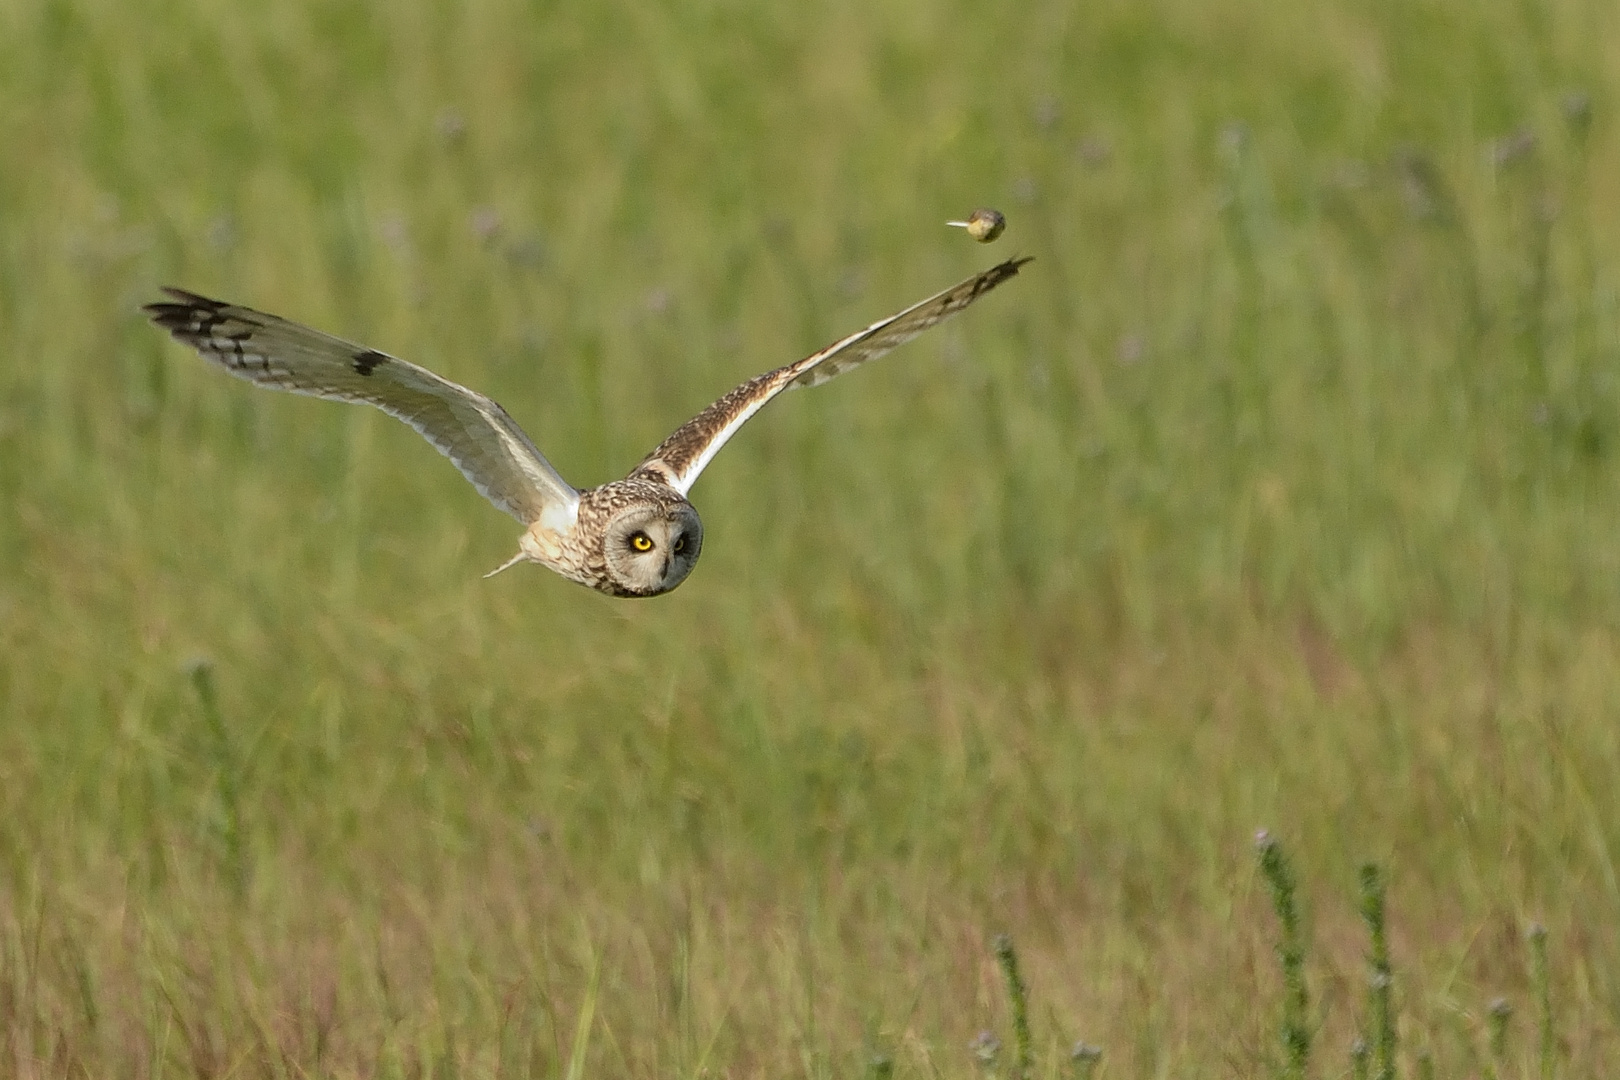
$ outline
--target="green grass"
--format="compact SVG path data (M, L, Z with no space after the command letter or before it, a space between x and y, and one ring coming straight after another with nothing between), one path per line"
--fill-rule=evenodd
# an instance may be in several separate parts
M1276 924L1250 841L1260 827L1286 846L1302 915L1312 1074L1348 1072L1353 1037L1374 1049L1358 867L1380 866L1398 1076L1605 1076L1620 1050L1620 168L1620 8L1594 0L1457 4L1163 0L1149 4L402 4L49 1L0 7L0 1073L33 1076L977 1076L976 1033L1013 1037L995 937L1015 940L1035 1076L1253 1076L1285 1070ZM964 317L848 379L779 401L726 448L693 493L707 524L704 560L675 595L614 602L535 569L478 577L513 553L517 530L408 429L368 411L260 392L221 376L147 326L137 309L168 282L277 311L419 361L499 398L575 484L620 476L675 425L731 386L1018 251L1038 261ZM1008 212L1007 235L983 249L942 224L983 203Z

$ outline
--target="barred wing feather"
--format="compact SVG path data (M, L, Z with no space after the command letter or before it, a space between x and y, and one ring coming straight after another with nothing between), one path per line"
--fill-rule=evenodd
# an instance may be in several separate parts
M684 496L717 452L747 420L784 389L820 384L896 348L959 311L1016 274L1031 259L1024 257L1005 261L796 362L752 378L726 394L673 433L643 461L638 471L659 475Z
M407 423L447 457L488 501L527 525L551 510L571 514L578 505L578 492L566 483L501 406L490 399L409 362L272 315L172 288L163 290L173 299L144 307L155 323L231 374L264 387L320 397L370 404Z

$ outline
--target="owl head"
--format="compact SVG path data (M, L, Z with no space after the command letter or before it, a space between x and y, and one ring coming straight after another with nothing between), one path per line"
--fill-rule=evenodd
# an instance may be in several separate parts
M631 505L616 513L603 531L603 552L611 584L628 596L653 596L671 591L687 577L695 566L702 546L703 528L696 511L684 500L646 505Z

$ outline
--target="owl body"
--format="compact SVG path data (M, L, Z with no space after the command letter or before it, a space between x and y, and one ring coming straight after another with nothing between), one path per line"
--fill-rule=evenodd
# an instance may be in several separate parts
M688 577L701 551L704 525L686 497L697 477L735 431L778 393L796 386L813 386L887 352L962 309L1017 272L1029 259L1010 259L800 360L747 380L676 430L625 478L581 491L567 484L500 404L409 362L266 313L169 288L170 301L146 305L155 323L234 376L269 388L372 405L407 423L454 463L487 499L525 524L517 555L486 577L524 561L539 563L574 581L615 597L649 597L669 592Z

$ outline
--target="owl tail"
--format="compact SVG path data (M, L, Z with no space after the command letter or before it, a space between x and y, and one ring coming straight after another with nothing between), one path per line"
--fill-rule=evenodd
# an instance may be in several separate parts
M529 555L521 549L519 553L500 566L486 574L482 576L487 579L521 562L530 561Z

